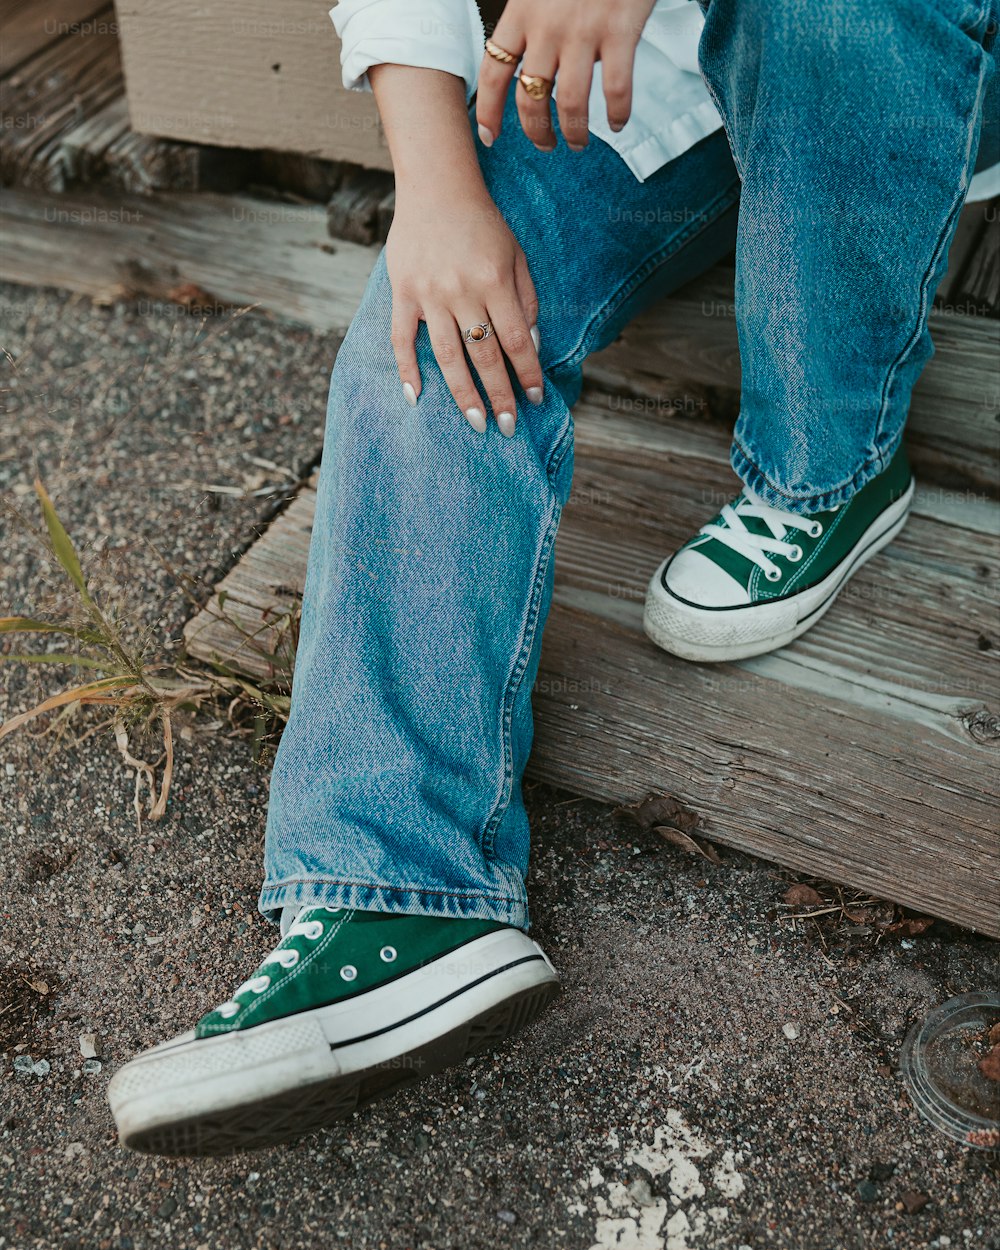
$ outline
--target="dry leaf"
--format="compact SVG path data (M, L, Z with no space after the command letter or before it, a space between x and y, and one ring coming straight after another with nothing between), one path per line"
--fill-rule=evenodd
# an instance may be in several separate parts
M925 1207L929 1201L929 1197L918 1191L912 1190L904 1192L899 1198L903 1206L908 1213L913 1214L917 1213Z
M192 282L186 282L175 286L168 291L167 298L173 302L189 309L193 307L211 307L216 303L215 299L198 285Z
M662 826L669 826L680 831L690 833L697 829L700 823L700 817L698 813L684 805L673 796L650 794L637 803L621 807L618 811L631 817L643 828L649 830Z
M1000 1045L1000 1022L997 1022L992 1026L987 1035L987 1039L992 1046Z
M697 854L717 865L723 862L715 848L709 844L703 845L682 830L666 825L660 825L653 828L652 832L656 833L672 844L688 852Z
M45 996L49 994L50 988L46 982L42 981L28 981L27 984L33 991L41 996Z
M934 918L926 917L909 917L883 927L885 932L904 937L912 937L920 935L935 923Z
M824 906L826 902L814 888L804 883L798 883L789 887L784 896L784 903L790 906L801 907Z
M1000 1081L1000 1045L994 1045L991 1049L977 1064L977 1068L984 1078L991 1081Z

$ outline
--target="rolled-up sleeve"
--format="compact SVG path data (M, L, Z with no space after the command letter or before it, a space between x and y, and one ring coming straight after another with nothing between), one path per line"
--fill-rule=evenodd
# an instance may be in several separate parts
M371 90L366 71L374 64L395 63L445 71L464 79L467 102L475 92L484 43L484 28L475 0L341 0L329 13L342 43L341 58L343 84L349 89Z

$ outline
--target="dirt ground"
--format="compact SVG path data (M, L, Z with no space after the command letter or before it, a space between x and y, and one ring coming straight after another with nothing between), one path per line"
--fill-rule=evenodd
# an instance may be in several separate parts
M950 995L998 984L1000 945L939 923L918 935L854 932L841 915L794 922L783 900L793 875L729 851L718 865L690 856L603 806L543 787L531 788L533 931L565 978L562 998L522 1037L295 1146L218 1161L175 1162L131 1155L118 1147L104 1093L109 1076L137 1050L185 1029L248 975L275 938L256 911L268 779L245 738L203 715L184 726L167 818L136 832L131 782L107 732L85 736L97 718L80 716L62 747L23 731L0 743L0 1244L3 1250L229 1250L341 1246L357 1250L550 1250L859 1250L863 1248L999 1250L997 1160L956 1146L917 1116L896 1067L909 1026ZM168 655L190 610L177 576L208 587L246 544L274 498L241 494L295 478L318 454L332 343L255 315L201 324L168 307L96 307L60 294L0 287L6 352L0 498L35 519L31 478L40 471L97 582L120 586L123 611ZM0 614L53 607L61 593L31 534L0 511ZM0 719L56 689L62 673L0 667ZM94 1034L99 1058L85 1061L79 1037Z

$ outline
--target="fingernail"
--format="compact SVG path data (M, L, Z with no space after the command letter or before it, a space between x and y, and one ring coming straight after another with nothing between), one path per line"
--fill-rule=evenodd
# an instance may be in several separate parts
M537 354L540 349L540 336L537 324L531 327L529 332Z
M504 411L497 414L497 423L501 433L510 438L514 433L516 420L514 414L508 411Z
M530 387L526 389L526 395L528 399L533 405L537 405L541 403L543 398L543 387Z
M487 148L491 147L494 141L494 135L486 126L480 123L478 126L478 133L480 140Z
M465 415L472 426L477 432L484 433L486 429L486 420L484 412L480 409L476 407L471 407L465 411Z
M402 387L405 399L409 406L416 407L417 403L417 397L415 389L410 382L404 382Z
M585 145L581 144L573 143L567 141L567 145L571 151L575 152L579 152L584 150Z

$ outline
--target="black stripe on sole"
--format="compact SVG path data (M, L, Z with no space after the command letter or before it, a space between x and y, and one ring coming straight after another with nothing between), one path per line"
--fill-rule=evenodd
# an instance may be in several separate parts
M369 1040L414 1021L481 984L511 969L530 962L545 962L541 954L526 956L491 970L468 984L456 990L407 1017L401 1019L380 1029L330 1044L331 1050L336 1050L353 1044Z

